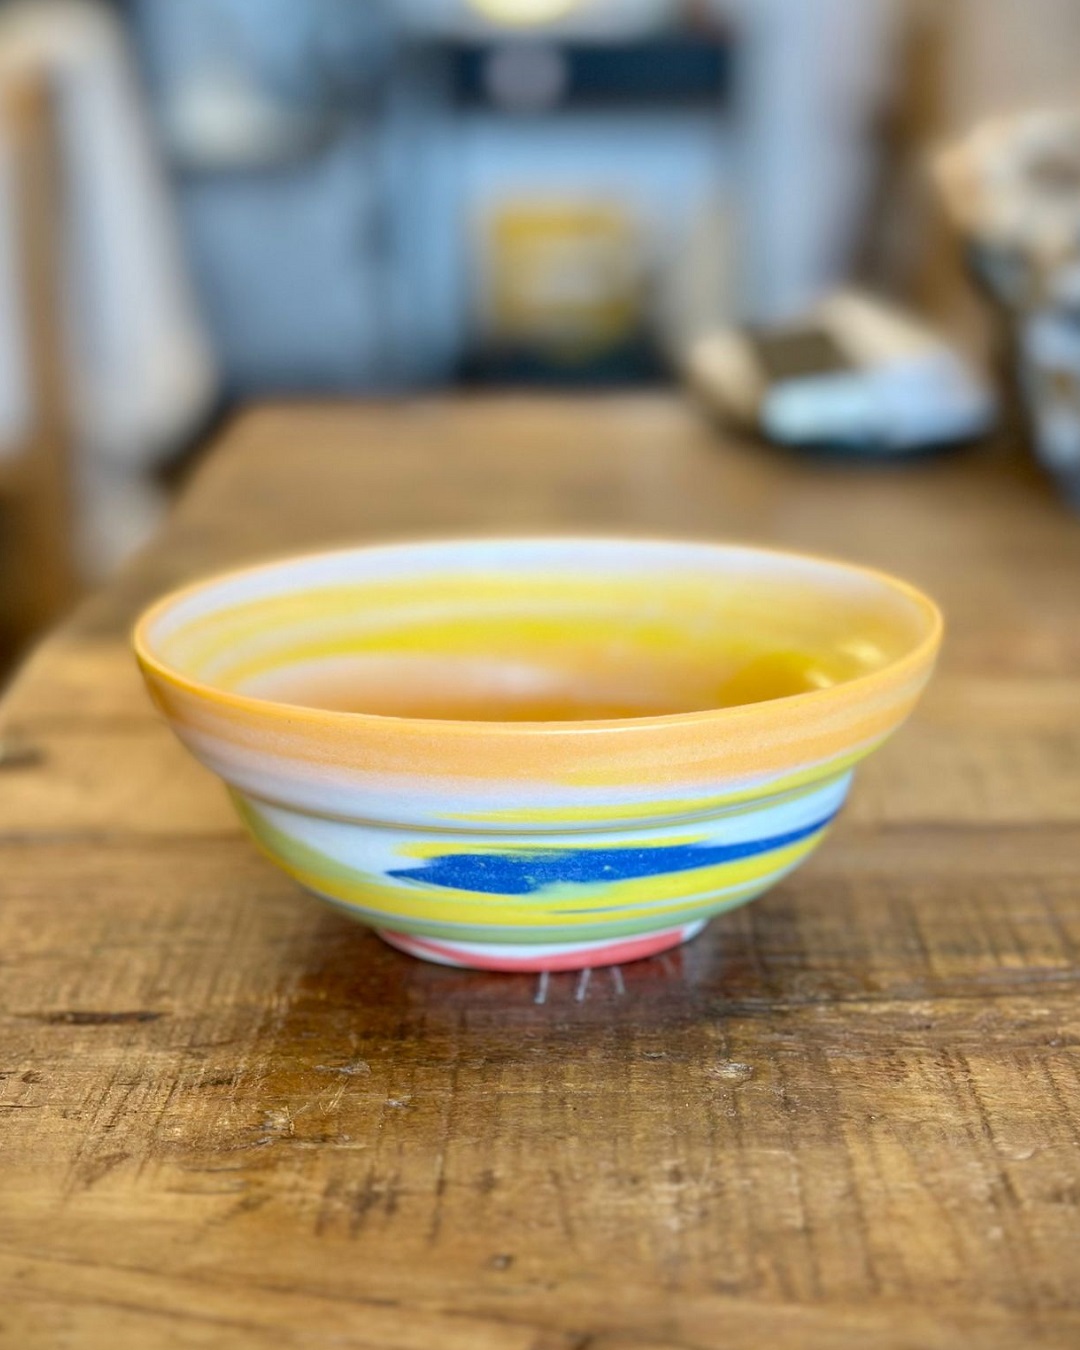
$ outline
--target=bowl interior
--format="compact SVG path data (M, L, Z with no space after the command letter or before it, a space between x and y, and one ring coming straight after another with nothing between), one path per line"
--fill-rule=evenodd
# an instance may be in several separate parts
M154 608L139 630L144 652L183 679L224 691L303 707L414 718L516 721L573 721L687 713L802 694L867 675L906 656L930 638L938 621L932 605L912 589L879 574L835 563L764 551L706 545L616 540L538 540L402 545L325 554L256 568L192 587Z

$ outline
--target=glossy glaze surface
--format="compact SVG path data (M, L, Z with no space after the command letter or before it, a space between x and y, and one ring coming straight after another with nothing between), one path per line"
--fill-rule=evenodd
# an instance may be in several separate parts
M242 818L264 851L302 884L422 956L500 969L554 969L628 959L626 942L674 945L711 915L754 898L798 864L820 841L846 796L854 766L904 720L929 677L940 638L940 618L930 601L902 583L860 568L760 550L653 541L567 539L403 545L318 555L231 574L169 596L145 615L135 635L139 658L155 701L188 748L228 783Z

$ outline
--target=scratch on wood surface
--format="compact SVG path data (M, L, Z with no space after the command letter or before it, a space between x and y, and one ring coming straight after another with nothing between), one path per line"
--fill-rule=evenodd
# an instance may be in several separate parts
M1076 1090L1066 1095L1056 1078L1053 1063L1047 1062L1042 1065L1042 1074L1046 1087L1048 1096L1058 1108L1062 1120L1067 1126L1073 1146L1080 1148L1080 1127L1077 1122L1076 1110L1080 1100L1080 1083ZM1070 1056L1064 1063L1077 1071L1075 1056Z
M170 1113L174 1100L181 1088L181 1078L176 1074L170 1083L154 1119L147 1132L146 1148L136 1174L141 1175L151 1159L159 1150L163 1126Z
M242 1195L225 1210L222 1214L215 1216L213 1222L218 1225L228 1224L246 1215L254 1213L265 1207L273 1197L269 1191L249 1191Z
M438 1244L444 1220L444 1206L447 1187L447 1160L454 1132L459 1100L460 1072L460 1040L455 1036L453 1053L449 1068L449 1096L443 1111L439 1129L435 1162L435 1179L433 1191L433 1205L426 1238L427 1246L433 1248ZM465 1027L465 1016L463 1011L458 1019L457 1028L459 1038Z
M261 1138L266 1142L271 1142L275 1139L290 1137L295 1134L295 1119L310 1108L310 1103L295 1109L287 1105L280 1107L265 1109L263 1113Z
M131 1153L122 1150L85 1158L73 1171L73 1179L77 1186L85 1190L90 1189L117 1167L129 1159Z
M397 1172L383 1181L372 1168L359 1186L345 1189L344 1195L348 1219L348 1237L355 1239L364 1227L370 1213L380 1206L388 1218L397 1211L400 1193L400 1178Z
M334 1073L349 1076L357 1076L371 1074L371 1066L364 1059L356 1059L341 1065L335 1065L319 1064L314 1066L315 1072L326 1073Z
M754 1075L754 1070L751 1065L736 1061L721 1061L706 1069L706 1076L727 1081L736 1084L741 1084L750 1080Z
M132 1099L145 1101L153 1093L154 1081L142 1073L137 1065L128 1062L122 1056L115 1059L110 1072L105 1077L100 1090L83 1104L85 1128L67 1164L62 1190L65 1201L82 1188L82 1169L93 1162L97 1150L105 1140L109 1139L131 1109Z
M348 1087L348 1081L343 1081L334 1091L328 1100L320 1100L320 1106L321 1112L324 1116L333 1114L339 1110Z
M555 1208L558 1216L560 1228L571 1249L576 1251L578 1244L576 1227L571 1214L571 1209L561 1176L558 1169L553 1166L548 1168L548 1175L555 1201Z

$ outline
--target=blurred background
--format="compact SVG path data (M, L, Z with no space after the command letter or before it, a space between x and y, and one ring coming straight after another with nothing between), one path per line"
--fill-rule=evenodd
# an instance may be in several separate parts
M931 154L1002 112L1072 106L1080 94L1080 4L1062 0L21 0L0 5L0 662L153 532L177 476L236 404L277 396L394 397L453 387L611 388L682 381L695 345L715 332L757 332L796 321L839 287L862 286L937 324L977 362L991 349L989 309L975 302L928 166ZM1041 178L1072 209L1080 198L1080 167Z

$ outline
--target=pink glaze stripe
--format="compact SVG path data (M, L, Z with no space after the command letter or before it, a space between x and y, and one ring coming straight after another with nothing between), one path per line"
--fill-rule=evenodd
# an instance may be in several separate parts
M485 956L474 946L466 950L409 935L380 930L380 936L390 944L410 954L433 957L479 969L528 972L579 970L585 964L594 967L626 963L659 954L681 944L685 939L687 930L681 927L645 937L603 945L586 953L579 949L531 958Z

